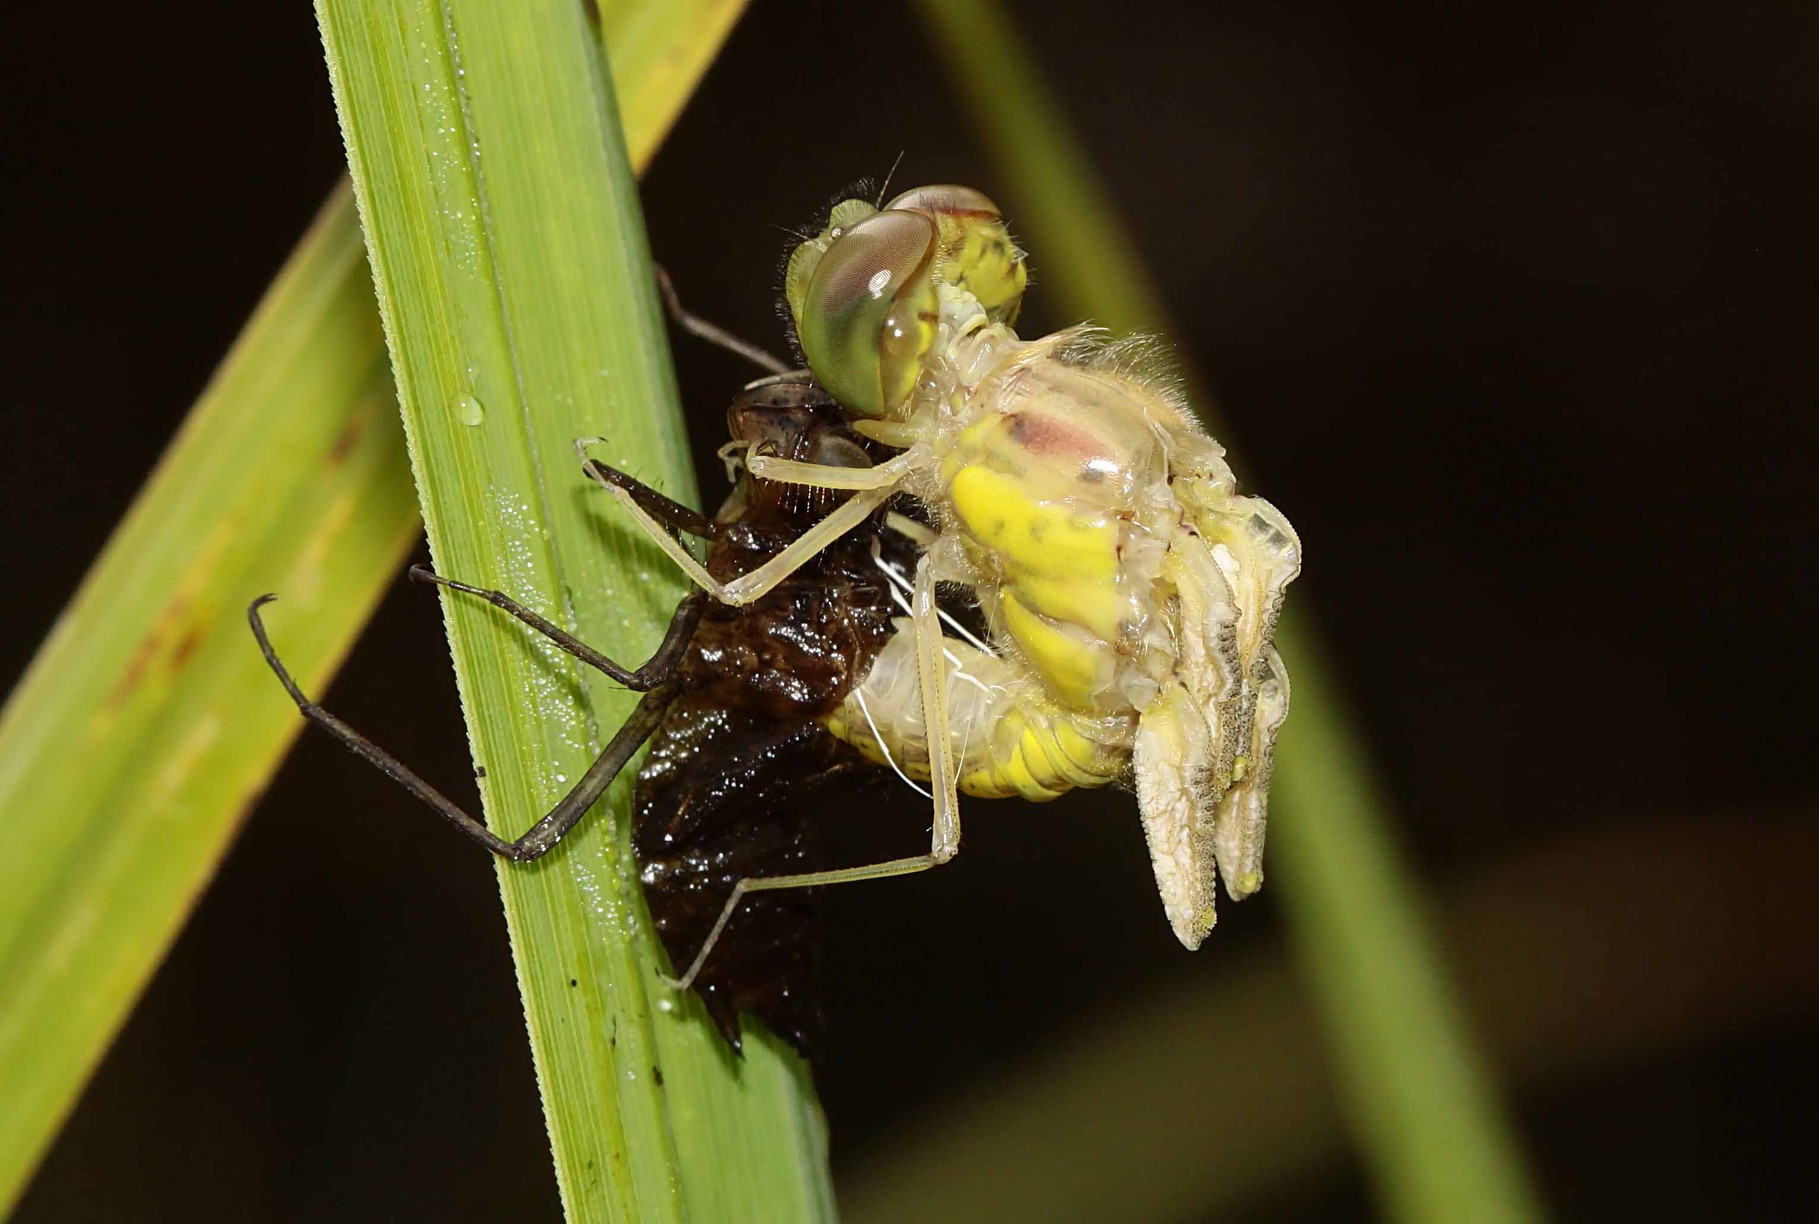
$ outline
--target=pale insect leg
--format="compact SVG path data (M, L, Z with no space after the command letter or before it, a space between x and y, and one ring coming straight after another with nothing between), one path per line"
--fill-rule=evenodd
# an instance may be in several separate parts
M684 974L678 978L662 977L665 984L679 991L688 989L692 985L744 897L752 892L811 887L886 878L925 871L946 861L931 853L857 867L796 875L744 879L737 883L699 951Z
M938 535L933 529L893 510L885 515L885 526L910 540L917 548L926 549L936 541Z
M858 867L792 875L743 879L737 883L692 963L679 978L663 980L674 989L683 990L692 985L744 897L751 892L810 887L884 878L921 872L950 861L958 852L961 834L957 800L957 771L950 744L940 625L935 615L935 578L926 557L919 562L913 602L918 671L934 801L931 850L926 854Z
M736 606L750 603L767 593L838 538L859 525L894 494L896 488L888 486L857 493L809 529L769 561L725 584L715 580L687 549L641 507L628 491L603 480L599 481L626 510L631 517L692 581L723 603Z
M936 581L933 566L926 554L918 561L913 602L913 616L920 691L928 749L931 788L934 792L932 857L942 863L956 855L961 840L957 799L958 761L954 759L947 697L943 637L936 613Z
M759 454L748 454L746 464L748 472L755 478L820 488L851 490L867 490L896 486L917 464L918 456L908 452L871 468L814 464Z
M896 606L907 616L913 618L914 610L909 597L914 588L905 582L902 587L892 586L889 593ZM953 651L944 645L943 650L943 658L955 668L955 677L975 684L979 683L960 669L963 665L961 660Z

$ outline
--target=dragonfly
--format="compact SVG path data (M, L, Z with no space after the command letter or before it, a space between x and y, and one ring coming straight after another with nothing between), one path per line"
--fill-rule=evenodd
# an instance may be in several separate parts
M264 657L302 714L493 853L518 862L538 858L553 848L597 802L643 744L651 744L634 786L632 838L647 906L673 964L696 963L687 980L731 1048L742 1049L741 1013L750 1013L807 1057L822 1028L814 983L815 923L810 886L824 865L801 803L828 789L873 785L890 775L831 732L825 722L863 677L896 626L901 572L911 549L899 533L885 530L882 506L868 522L752 602L735 607L693 593L681 602L656 653L639 668L624 667L505 594L413 567L411 578L486 601L617 682L643 694L638 706L571 791L525 833L507 840L470 815L387 751L310 699L292 678L270 641L261 610L275 597L263 595L247 609L250 625ZM748 449L817 465L870 467L885 448L857 433L829 395L812 382L785 378L766 381L738 394L728 410L733 491L714 517L704 516L610 466L584 458L584 475L634 501L642 514L670 531L706 541L706 570L727 579L761 566L850 496L842 492L757 480L741 470ZM727 902L751 876L784 881L744 900L736 923L728 923Z
M1234 900L1259 888L1273 750L1290 702L1289 674L1273 643L1285 589L1301 569L1301 542L1287 518L1266 500L1241 493L1222 446L1200 427L1148 339L1114 343L1088 325L1025 341L1013 329L1027 282L1026 262L995 203L972 187L943 184L906 191L887 202L848 198L789 257L784 294L809 371L851 418L853 431L897 452L867 468L749 452L750 476L851 496L765 563L730 580L703 567L624 491L615 494L656 541L718 603L740 606L759 600L892 500L908 494L928 510L929 524L905 526L918 548L904 632L890 638L826 725L866 755L930 784L933 814L929 852L817 876L818 884L909 874L951 861L960 848L959 794L1049 799L1070 789L1132 780L1165 916L1183 946L1198 948L1215 923L1219 880ZM946 582L969 590L986 620L987 640L946 633L936 590ZM747 880L729 899L722 924L745 894L773 883ZM682 981L704 965L705 947Z

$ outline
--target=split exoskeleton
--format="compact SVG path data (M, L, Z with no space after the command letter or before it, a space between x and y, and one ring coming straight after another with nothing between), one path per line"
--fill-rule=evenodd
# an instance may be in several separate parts
M463 833L502 858L520 862L541 858L575 829L645 742L651 744L633 786L631 840L653 926L675 965L690 965L686 978L730 1047L741 1049L741 1012L751 1013L806 1056L821 1026L813 973L815 924L811 899L791 892L822 878L820 853L801 801L830 788L864 785L889 775L829 732L823 721L855 686L894 631L891 618L909 544L876 517L743 606L715 606L700 592L684 598L658 651L641 667L626 667L582 642L505 592L476 587L414 566L412 578L491 603L576 658L643 696L563 799L516 837L494 830L448 798L402 761L310 699L283 665L262 621L266 595L247 608L250 625L268 663L303 715L392 778ZM857 434L826 392L807 380L771 380L737 395L726 415L734 450L732 494L710 519L616 469L588 460L585 475L635 500L650 518L705 543L707 572L729 579L770 560L847 495L755 480L739 470L738 455L759 442L771 453L831 465L869 467L880 447Z
M900 874L948 861L959 849L958 793L1046 800L1069 790L1133 778L1160 893L1177 938L1196 948L1213 925L1217 877L1237 899L1259 887L1272 748L1288 707L1289 679L1272 642L1284 590L1300 568L1299 540L1285 517L1264 499L1240 495L1221 446L1204 433L1140 344L1111 344L1085 326L1026 342L1012 330L1025 282L1024 262L994 204L971 188L943 185L905 192L881 208L859 199L836 205L823 232L794 251L785 290L808 367L866 435L901 452L873 468L820 466L753 452L745 460L753 477L856 493L766 565L726 584L714 580L627 496L621 499L700 585L730 604L750 601L902 492L926 506L934 526L903 525L922 546L909 596L910 614L826 726L870 757L932 784L933 838L929 854L826 875L825 882ZM990 629L989 646L944 634L935 589L945 581L970 588Z

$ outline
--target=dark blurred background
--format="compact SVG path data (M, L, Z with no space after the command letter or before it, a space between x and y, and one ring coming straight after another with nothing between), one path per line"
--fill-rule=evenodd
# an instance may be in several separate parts
M1181 343L1213 388L1248 483L1291 513L1310 559L1292 598L1324 632L1415 859L1430 882L1550 1202L1564 1218L1811 1218L1819 972L1809 951L1819 774L1813 759L1815 324L1819 16L1811 6L1732 3L1133 5L1015 4L1176 313ZM304 735L19 1208L26 1220L556 1218L557 1204L490 864L343 751ZM15 679L340 169L341 150L308 8L202 1L182 6L14 6L0 36L6 115L0 519L8 534L0 683ZM973 804L965 855L944 873L829 894L825 983L832 1032L818 1070L839 1177L862 1180L967 1096L1113 1018L1167 1008L1237 964L1286 967L1272 895L1233 909L1197 958L1182 953L1160 918L1131 800L1103 794L1048 807ZM842 185L903 159L897 182L973 182L1018 211L964 124L917 22L897 5L757 2L644 181L651 241L692 307L778 348L775 290L786 237ZM436 604L400 583L350 660L329 704L438 780L469 769ZM1371 1219L1365 1176L1345 1147L1327 1142L1237 1198L1183 1217ZM742 366L683 338L675 344L700 456L709 457ZM926 815L911 801L864 822L828 820L836 855L853 858L916 844ZM1038 248L1029 329L1064 324L1044 303ZM1316 1114L1331 1119L1332 1087L1312 1041Z

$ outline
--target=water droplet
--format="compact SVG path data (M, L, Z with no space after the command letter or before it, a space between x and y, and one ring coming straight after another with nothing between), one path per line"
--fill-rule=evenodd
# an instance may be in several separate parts
M469 395L460 397L455 401L454 409L457 419L464 424L472 426L479 426L484 421L485 409L481 402L475 397Z

